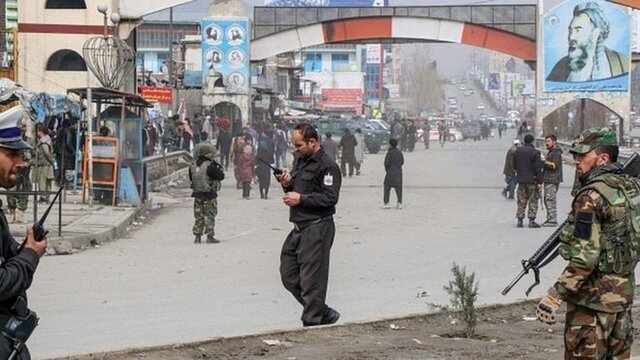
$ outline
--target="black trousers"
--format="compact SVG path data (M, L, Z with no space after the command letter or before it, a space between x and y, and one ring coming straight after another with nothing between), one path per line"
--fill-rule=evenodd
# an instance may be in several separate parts
M348 163L348 168L349 170L348 175L350 178L353 174L354 170L354 163L356 163L355 160L343 159L341 161L341 167L342 177L347 176L346 167L346 163Z
M4 336L0 334L0 359L8 359L13 350L13 342ZM13 359L20 360L30 360L31 358L29 351L26 344L22 349Z
M328 282L330 258L330 250L335 236L335 227L332 217L317 224L310 225L300 231L292 230L287 237L282 247L280 269L281 279L284 286L304 308L301 319L305 325L320 325L325 302Z
M392 186L384 184L383 202L384 204L388 204L389 203L390 193ZM403 193L402 190L402 186L396 186L394 187L398 202L398 203L402 203L402 197Z
M229 163L229 154L228 152L224 153L225 152L220 152L220 165L226 170L228 169Z

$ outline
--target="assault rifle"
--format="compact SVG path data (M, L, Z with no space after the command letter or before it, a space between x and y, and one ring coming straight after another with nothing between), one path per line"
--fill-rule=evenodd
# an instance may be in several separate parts
M534 283L524 292L527 297L532 289L536 286L540 284L539 273L540 275L540 269L555 259L558 255L558 249L560 241L559 237L561 230L566 223L566 219L551 235L533 255L527 260L521 260L523 269L509 285L502 291L502 295L506 295L522 278L532 270L534 274ZM622 169L624 173L634 177L640 176L640 155L635 151L625 162Z

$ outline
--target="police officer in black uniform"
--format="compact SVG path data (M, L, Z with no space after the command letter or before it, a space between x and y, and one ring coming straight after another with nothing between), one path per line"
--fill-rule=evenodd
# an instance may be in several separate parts
M37 316L27 308L26 291L30 286L41 256L46 252L46 239L36 243L32 226L28 226L24 247L20 250L19 246L12 236L4 213L0 209L0 359L14 359L27 360L31 358L29 352L24 343L37 323ZM22 118L23 108L19 106L0 114L0 187L8 189L15 185L18 173L28 165L22 158L22 151L32 148L22 140L21 131L17 124Z
M295 127L292 137L292 142L299 157L292 175L284 169L282 174L276 176L284 191L283 202L290 207L290 219L294 227L285 240L281 254L280 274L284 286L303 307L302 320L304 326L334 324L340 317L339 313L325 304L329 271L330 251L335 236L335 227L333 219L341 185L341 173L337 164L325 152L320 145L317 132L310 124L303 123Z

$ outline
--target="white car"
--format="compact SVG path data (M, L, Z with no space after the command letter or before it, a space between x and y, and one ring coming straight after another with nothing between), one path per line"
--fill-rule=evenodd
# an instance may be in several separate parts
M485 108L484 104L480 104L482 103L478 104L477 103L476 108L478 110L484 110Z

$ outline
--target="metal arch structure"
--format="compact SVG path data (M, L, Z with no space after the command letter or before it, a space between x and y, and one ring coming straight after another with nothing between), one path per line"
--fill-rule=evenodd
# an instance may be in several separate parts
M423 41L431 41L459 43L477 46L510 54L528 61L535 61L536 55L535 50L537 9L537 5L478 5L458 6L376 7L366 8L297 8L275 7L254 7L252 50L252 60L262 60L265 54L275 54L267 50L270 46L285 50L277 53L323 43L383 41L393 43ZM514 46L518 48L514 51L508 50Z
M448 20L408 17L368 17L329 21L318 24L299 27L252 40L251 45L251 61L258 61L282 53L302 48L321 44L365 42L414 42L418 41L458 43L480 47L511 55L527 62L536 62L536 45L533 39L506 31L490 27L469 23Z

